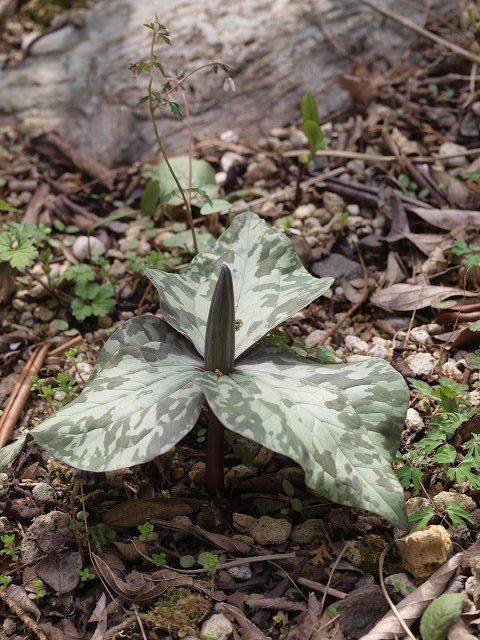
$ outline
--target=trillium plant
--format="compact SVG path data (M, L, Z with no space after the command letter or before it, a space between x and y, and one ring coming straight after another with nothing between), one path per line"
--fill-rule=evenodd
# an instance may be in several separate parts
M147 462L169 450L194 427L205 403L209 413L205 490L214 494L223 488L223 432L225 427L299 463L305 471L306 484L335 502L372 511L400 526L405 526L402 489L390 465L396 452L407 407L408 392L402 377L385 361L373 358L346 365L321 365L261 340L265 335L321 295L332 285L332 278L314 278L302 266L288 238L277 229L270 228L254 213L239 214L213 247L197 255L188 267L176 274L150 269L146 273L159 292L162 319L152 315L132 318L112 334L102 350L93 373L80 396L43 423L29 435L54 456L73 467L96 472L113 470ZM3 465L24 446L21 439L0 452Z

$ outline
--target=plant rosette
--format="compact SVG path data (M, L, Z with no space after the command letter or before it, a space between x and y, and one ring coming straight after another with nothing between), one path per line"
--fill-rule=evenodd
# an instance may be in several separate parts
M110 471L147 462L169 450L194 427L205 401L221 425L297 462L304 468L306 484L332 501L376 513L406 529L403 491L392 469L408 404L408 389L401 375L384 360L373 358L349 365L322 365L261 341L265 335L325 292L333 282L332 278L313 278L301 264L288 238L277 229L269 228L255 213L240 214L211 248L199 254L178 274L149 269L145 272L159 292L161 319L152 315L132 318L114 332L105 344L94 371L80 396L28 434L50 453L71 466L95 472ZM0 450L0 464L7 464L23 447L25 438Z

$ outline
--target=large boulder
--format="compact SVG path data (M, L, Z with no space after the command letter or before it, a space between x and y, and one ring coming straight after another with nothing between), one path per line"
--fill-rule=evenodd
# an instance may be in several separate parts
M213 0L172 0L163 3L161 19L171 30L173 46L162 46L157 53L167 70L176 71L193 68L213 59L221 59L232 66L237 90L235 94L224 92L220 75L198 73L191 85L191 106L196 135L211 135L233 128L241 136L254 137L274 126L281 126L296 116L300 97L309 89L315 93L324 112L338 107L346 96L335 80L338 74L349 69L359 54L377 52L390 55L410 34L394 22L386 20L355 0L246 0L223 3ZM150 0L102 0L87 10L82 21L76 19L44 35L28 46L28 55L20 65L0 72L0 122L7 116L22 125L30 133L55 129L85 152L109 165L133 160L154 146L146 106L138 106L138 98L145 94L146 77L133 82L128 65L148 56L149 31L142 26L153 17L154 5ZM168 133L168 147L179 152L186 148L186 133L167 115L161 120L161 130ZM409 17L420 20L422 15L406 4ZM387 5L400 11L396 0L382 0Z

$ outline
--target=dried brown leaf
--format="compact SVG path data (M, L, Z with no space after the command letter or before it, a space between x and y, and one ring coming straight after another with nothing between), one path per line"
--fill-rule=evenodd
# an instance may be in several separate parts
M24 611L33 615L38 621L41 615L41 613L37 606L34 604L33 600L29 598L26 589L22 586L11 584L6 588L6 595L12 600Z
M443 300L455 296L461 297L466 296L475 296L476 294L471 292L467 292L457 288L424 284L419 284L399 283L377 291L371 296L370 301L374 304L387 310L406 311L428 307L436 300Z
M56 592L58 596L74 590L79 581L77 570L82 568L82 560L80 552L70 552L62 556L52 550L36 567L37 575Z
M410 210L428 223L439 228L447 230L452 230L460 226L473 226L477 228L480 226L480 211L456 209L439 209L431 208L411 207Z
M192 499L159 497L155 498L147 499L128 500L117 505L111 509L105 514L104 523L111 527L128 528L135 527L140 524L146 522L153 522L158 519L167 520L173 519L174 517L188 515L197 512L201 506L200 502Z
M459 553L454 556L437 571L432 575L430 579L419 587L396 605L398 611L405 623L410 626L418 619L431 601L441 594L461 563L464 553ZM363 636L360 640L393 640L398 637L403 637L404 633L403 629L393 612L385 615L375 626L370 632Z

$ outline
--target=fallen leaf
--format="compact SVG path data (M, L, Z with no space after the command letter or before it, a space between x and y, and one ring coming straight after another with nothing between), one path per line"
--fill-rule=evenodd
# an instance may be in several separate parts
M446 586L462 562L464 553L459 553L454 556L431 576L428 580L396 605L398 612L407 625L410 626L421 616L426 608L438 595L442 594ZM404 636L404 631L397 618L394 613L387 613L375 626L370 632L363 636L360 640L394 640L395 638Z
M443 300L450 297L456 296L460 297L467 296L475 296L476 294L472 292L468 292L458 288L423 284L418 284L398 283L377 291L371 296L370 301L374 304L387 310L406 311L428 307L436 300Z
M79 578L76 571L82 567L82 560L80 552L69 552L61 556L55 551L51 551L36 567L37 575L56 592L58 596L73 591L79 582Z
M480 211L456 209L443 209L412 207L408 207L408 209L430 224L439 228L447 230L452 230L460 226L472 226L478 228L480 225Z
M37 606L34 604L33 600L29 598L26 589L22 586L11 584L6 588L6 595L18 605L22 610L35 616L36 619L39 620L41 613Z
M238 608L232 605L225 603L218 603L215 608L221 611L229 617L234 619L249 640L268 640L267 636L254 624L248 620L244 613Z
M196 512L201 508L201 503L197 500L181 498L172 498L159 497L155 498L147 499L128 500L121 503L112 508L105 514L104 519L105 524L112 527L127 528L135 527L140 524L147 522L153 523L155 519L170 520L178 516L188 515Z
M145 575L137 571L133 571L126 575L117 570L112 570L99 556L92 554L94 565L96 570L107 583L117 594L130 601L137 602L144 602L156 598L167 589L171 587L185 586L196 587L191 576L177 573L173 571L165 569L154 573L150 575Z
M49 622L41 624L42 631L43 631L49 640L81 640L81 635L71 622L68 619L64 618L53 624Z

